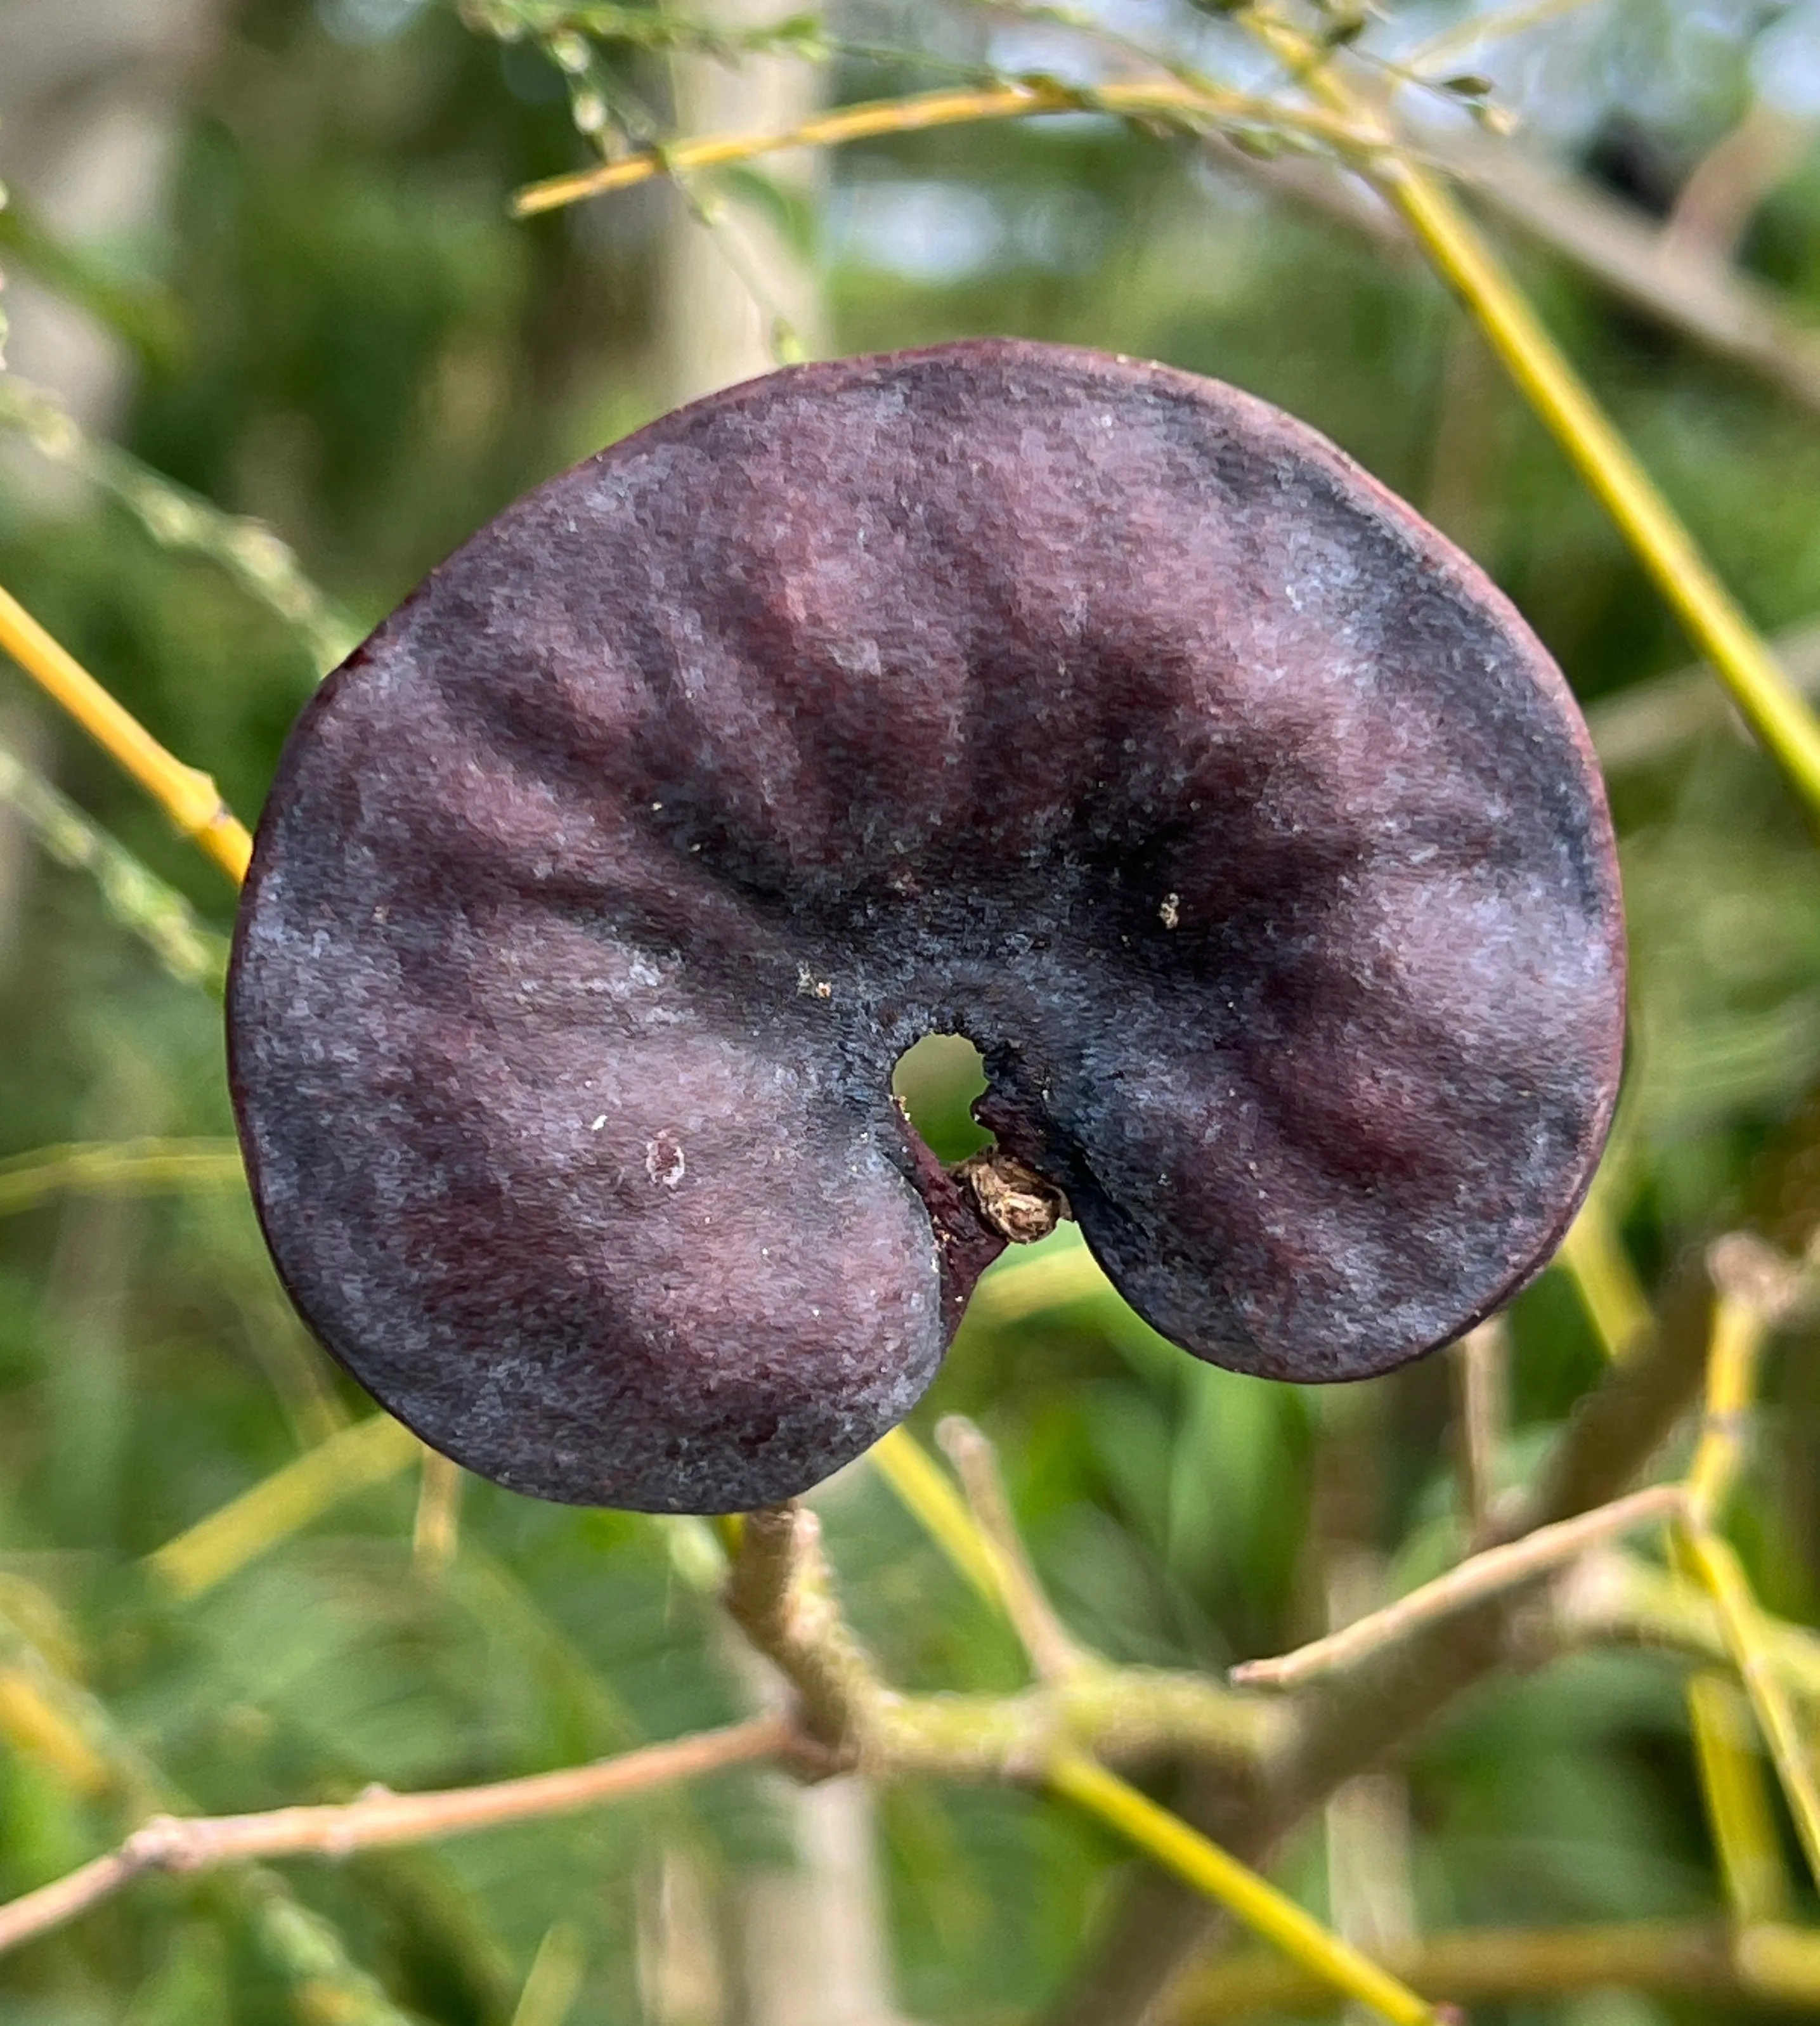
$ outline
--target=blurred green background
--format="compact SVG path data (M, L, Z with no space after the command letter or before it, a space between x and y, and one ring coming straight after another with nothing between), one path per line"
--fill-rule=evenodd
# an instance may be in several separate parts
M598 10L626 32L553 46L504 5L462 17L427 0L0 0L0 234L15 374L56 389L91 436L289 543L334 604L300 632L236 579L227 534L80 451L17 405L0 430L0 579L250 820L328 639L357 638L448 550L519 492L687 393L757 282L760 329L782 356L1008 332L1140 353L1235 381L1321 428L1468 547L1519 602L1611 740L1634 960L1632 1066L1608 1203L1644 1278L1748 1215L1798 1215L1759 1201L1763 1152L1820 1135L1820 858L1779 779L1715 709L1681 730L1682 641L1611 528L1385 213L1319 167L1081 116L902 137L696 183L707 223L659 186L518 223L513 189L590 159L576 123L656 134L1004 72L1089 73L1110 59L1039 9L853 2L790 31L787 78L653 48L647 9ZM470 1482L447 1555L411 1471L371 1485L190 1598L158 1582L146 1556L367 1409L289 1314L237 1187L141 1194L70 1191L0 1219L0 1897L81 1862L160 1801L218 1811L477 1780L566 1764L735 1715L753 1693L710 1595L709 1544L683 1527L538 1505ZM829 1972L790 1922L839 1918L895 2017L963 2026L1057 2015L1131 1869L1110 1839L1034 1796L908 1785L816 1830L780 1788L731 1776L593 1816L249 1880L153 1880L0 1964L6 2026L344 2020L816 2026ZM1336 1595L1381 1595L1439 1566L1459 1538L1446 1361L1322 1394L1229 1376L1162 1347L1108 1295L1032 1306L1011 1275L969 1321L916 1425L963 1410L997 1442L1035 1559L1071 1625L1114 1657L1218 1668L1318 1631ZM1562 219L1614 205L1637 234L1679 223L1678 285L1757 290L1798 353L1820 320L1820 9L1729 0L1601 0L1469 53L1552 176ZM1689 1749L1678 1667L1637 1653L1511 1675L1460 1707L1380 1794L1369 1868L1419 1925L1572 1923L1711 1914L1721 1899ZM165 967L89 875L53 862L18 809L0 805L0 1156L63 1142L229 1133L216 999ZM1507 239L1523 280L1753 615L1774 629L1820 616L1820 396L1611 286L1544 231ZM889 1676L919 1687L1015 1687L1016 1650L872 1477L858 1470L819 1496L846 1597ZM1807 1623L1820 1608L1820 1367L1796 1344L1781 1355L1739 1536L1764 1600ZM0 667L0 739L227 931L225 885L9 666ZM1520 1473L1601 1367L1574 1291L1551 1272L1514 1309L1510 1468ZM1162 0L1105 0L1100 17L1249 85L1270 80L1218 13ZM1483 2008L1483 2020L1617 2026L1741 2017L1737 2004L1604 1993ZM83 1737L46 1738L6 1696L24 1641L92 1703ZM914 1108L941 1152L966 1151L966 1066L949 1053L906 1072ZM1278 1875L1317 1910L1337 1892L1331 1822L1284 1851ZM1391 55L1465 18L1448 7L1391 7L1365 42ZM1442 138L1478 131L1434 105Z

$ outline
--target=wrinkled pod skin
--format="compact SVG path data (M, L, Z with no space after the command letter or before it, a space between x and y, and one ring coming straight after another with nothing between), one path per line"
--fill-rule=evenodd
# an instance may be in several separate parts
M1004 1148L1060 1188L1111 1279L1151 1324L1195 1354L1243 1372L1310 1381L1375 1374L1457 1336L1540 1268L1579 1203L1608 1129L1619 1069L1624 989L1619 901L1609 821L1583 728L1558 672L1509 604L1470 562L1321 437L1253 398L1162 367L1026 343L984 342L787 370L671 414L520 500L439 569L324 686L292 734L258 835L230 981L231 1081L260 1217L296 1304L338 1360L429 1442L484 1476L540 1497L661 1511L724 1512L777 1501L822 1479L900 1420L931 1381L974 1278L1001 1243L903 1122L890 1092L895 1059L931 1030L972 1038L991 1079L979 1112Z

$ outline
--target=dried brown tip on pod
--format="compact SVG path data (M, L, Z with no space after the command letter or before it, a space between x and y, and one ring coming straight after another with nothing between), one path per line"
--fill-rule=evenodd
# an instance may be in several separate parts
M1624 972L1613 840L1583 728L1557 671L1505 599L1454 549L1317 435L1233 389L1159 367L1035 344L983 342L788 370L672 414L516 503L433 574L326 685L293 731L260 831L230 982L231 1077L260 1214L284 1280L322 1341L392 1411L470 1468L537 1496L661 1510L729 1511L797 1493L860 1453L904 1415L933 1377L974 1277L1003 1242L1067 1206L1114 1283L1153 1325L1195 1354L1244 1371L1308 1381L1379 1372L1459 1335L1543 1264L1581 1199L1608 1126L1619 1067ZM890 1096L893 1062L930 1030L964 1033L984 1054L996 1160L957 1177L909 1133Z

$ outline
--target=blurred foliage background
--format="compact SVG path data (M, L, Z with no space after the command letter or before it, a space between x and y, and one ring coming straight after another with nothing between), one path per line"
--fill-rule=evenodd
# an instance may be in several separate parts
M744 71L663 47L658 9L596 9L588 39L548 9L485 0L466 19L430 0L7 0L0 4L0 250L13 329L0 406L0 577L167 742L254 814L287 727L323 667L466 533L526 487L698 389L746 319L784 358L1008 332L1141 353L1236 382L1323 429L1481 560L1560 658L1612 757L1634 960L1633 1052L1621 1134L1601 1198L1647 1287L1691 1248L1748 1219L1797 1244L1814 1221L1763 1178L1820 1134L1820 886L1814 838L1770 766L1675 676L1688 651L1619 540L1382 206L1320 165L1081 114L892 138L696 180L513 222L513 190L590 159L586 137L784 123L809 107L1001 73L1096 74L1107 54L1041 7L846 0ZM712 1599L713 1545L685 1527L537 1505L469 1482L454 1532L411 1468L388 1470L186 1594L146 1558L367 1409L288 1311L230 1166L164 1188L0 1196L0 1897L83 1862L154 1804L225 1811L535 1771L731 1716L753 1693ZM833 1806L733 1775L610 1811L431 1847L197 1881L158 1878L0 1963L0 2015L12 2026L330 2020L834 2026L834 1998L872 2008L842 2026L1058 2018L1129 1882L1127 1854L1050 1801L917 1785ZM1820 25L1814 0L1593 0L1531 12L1463 57L1546 176L1540 227L1486 192L1523 280L1753 616L1794 634L1820 610ZM1174 1354L1084 1279L1033 1299L1014 1266L986 1289L918 1423L963 1410L997 1442L1033 1556L1071 1625L1114 1657L1210 1668L1279 1648L1438 1568L1460 1541L1448 1361L1322 1394L1236 1378ZM1378 1785L1280 1852L1277 1873L1307 1905L1371 1929L1691 1918L1722 1904L1674 1663L1640 1652L1581 1656L1476 1693ZM215 972L232 901L216 875L7 668L1 668L0 1156L68 1143L228 1135ZM818 1497L850 1611L893 1680L920 1686L1015 1687L1017 1652L873 1477L857 1468ZM1737 1537L1765 1601L1809 1623L1820 1608L1820 1367L1797 1338L1778 1357ZM1572 1286L1551 1271L1511 1314L1508 1468L1518 1475L1598 1372L1602 1354ZM1779 319L1770 352L1725 344L1575 252L1577 229L1613 219L1657 258L1670 304L1715 290ZM1247 85L1268 67L1218 13L1174 0L1101 0L1096 17ZM1612 2026L1744 2017L1741 2000L1604 1991L1484 2006L1482 2020ZM179 894L59 861L50 781ZM967 1065L938 1051L904 1074L938 1151L967 1151ZM1449 5L1390 5L1364 45L1392 57L1471 19ZM8 1692L28 1657L55 1671L73 1727L58 1733ZM260 529L203 512L187 495L282 537L327 596L313 601ZM1487 138L1433 94L1437 148Z

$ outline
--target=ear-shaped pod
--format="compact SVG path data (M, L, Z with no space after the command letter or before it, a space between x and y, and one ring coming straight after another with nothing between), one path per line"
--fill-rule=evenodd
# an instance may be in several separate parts
M672 414L515 504L434 573L324 687L293 732L260 831L230 981L231 1077L257 1206L282 1277L323 1342L392 1412L470 1468L536 1496L659 1510L730 1511L794 1494L864 1450L921 1394L998 1236L902 1123L889 1092L896 1057L931 1029L966 1033L984 1052L1000 1147L1060 1189L1113 1280L1151 1322L1194 1354L1254 1373L1317 1380L1378 1372L1450 1339L1505 1298L1546 1261L1586 1188L1614 1104L1623 1029L1622 923L1610 825L1582 727L1558 672L1511 607L1468 561L1322 439L1254 399L1165 368L1034 344L985 342L786 370Z

